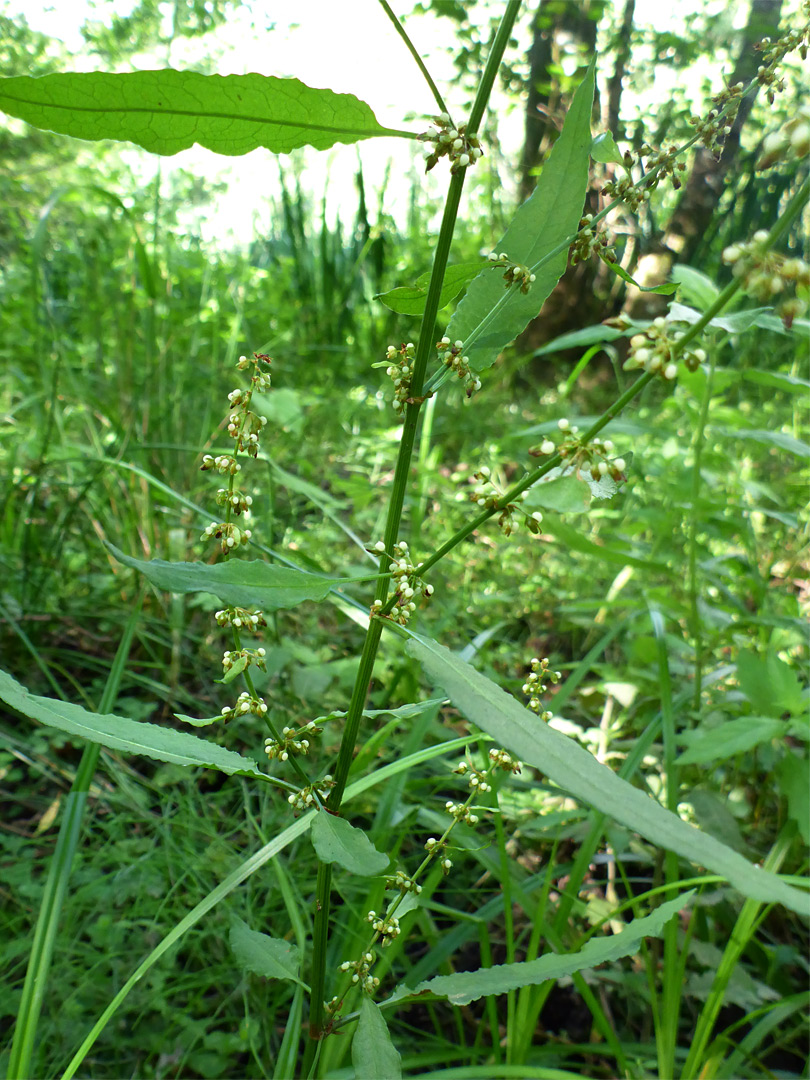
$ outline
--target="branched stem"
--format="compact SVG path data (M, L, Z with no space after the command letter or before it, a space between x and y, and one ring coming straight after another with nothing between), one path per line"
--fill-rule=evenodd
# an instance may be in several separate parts
M397 33L402 39L425 79L438 105L440 112L449 113L439 90L427 69L421 57L411 41L402 24L386 0L379 0L380 4L393 25Z
M466 170L462 167L454 173L451 179L439 234L414 362L411 384L411 401L407 406L388 511L384 539L385 550L380 559L380 572L387 571L399 532L421 404L421 396L428 359L433 347L440 294L454 231ZM375 661L382 629L380 621L372 618L369 625L347 715L332 787L326 809L334 814L339 811L353 757L366 697ZM310 1035L313 1040L321 1039L323 1032L325 976L331 873L322 872L319 864L311 979ZM473 134L481 120L519 8L519 0L509 0L486 65L471 113L469 132ZM375 598L385 601L388 581L379 579Z

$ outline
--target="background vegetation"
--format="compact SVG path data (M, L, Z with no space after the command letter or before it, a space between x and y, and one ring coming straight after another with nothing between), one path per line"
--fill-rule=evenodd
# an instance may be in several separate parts
M361 575L372 568L363 546L378 539L398 430L376 362L414 327L373 298L427 270L436 203L415 172L406 221L397 224L357 170L356 201L335 222L301 180L295 156L280 172L271 230L245 249L213 247L187 227L186 209L222 196L192 174L142 186L125 156L10 123L0 131L0 426L0 648L3 666L36 692L97 706L131 613L139 610L115 712L169 724L173 712L215 714L229 696L213 679L222 658L207 599L153 592L104 553L102 538L137 557L185 559L195 550L212 492L198 459L214 442L238 354L255 350L274 356L270 425L254 512L261 543L311 569ZM551 705L557 724L618 769L671 695L683 761L680 812L757 863L778 847L782 873L807 871L807 320L788 329L769 311L712 332L713 368L682 377L673 393L657 382L608 431L630 465L623 495L584 514L547 514L539 536L486 529L446 559L423 625L432 636L461 651L473 642L476 665L520 698L531 656L548 656L565 679ZM36 1076L57 1076L83 1034L142 956L249 852L283 827L286 807L240 778L221 779L103 752L65 908L37 1050ZM492 248L518 196L526 197L594 47L598 50L599 128L632 145L684 139L686 112L721 88L700 78L707 54L735 81L751 69L753 43L799 14L791 4L752 2L743 29L731 32L738 5L698 11L680 35L636 27L633 6L544 0L520 27L502 92L527 114L521 157L491 151L472 181L452 261L472 260ZM564 336L625 312L649 320L673 298L632 292L595 260L570 269L537 320L489 373L481 399L444 395L419 446L419 492L408 509L410 527L427 551L466 519L472 474L485 465L504 487L562 415L582 426L624 389L626 341ZM619 902L661 882L662 860L652 847L615 825L590 863L586 886L561 923L541 911L558 912L572 865L591 825L589 813L536 776L519 779L501 794L502 822L470 849L415 922L397 971L433 973L528 955L540 936L569 949ZM203 921L139 983L86 1060L87 1075L155 1077L273 1076L293 990L237 971L227 942L230 916L300 938L315 877L305 838ZM654 943L634 960L614 963L529 997L492 999L481 1009L411 1008L392 1022L392 1035L411 1073L469 1076L654 1075L657 1065L651 994L660 958ZM626 268L644 281L679 281L676 301L703 311L730 276L720 257L726 244L768 227L807 173L806 163L755 171L763 137L793 115L807 80L797 56L786 63L786 90L742 115L719 161L700 150L679 192L661 187L639 216L613 222ZM62 803L80 756L68 737L3 713L2 911L0 1024L11 1032ZM807 928L793 913L761 909L710 1026L720 1076L807 1076ZM360 638L343 605L280 613L271 626L266 687L279 722L345 709ZM681 1010L672 1020L680 1066L743 901L721 883L703 894L685 935ZM429 761L402 786L369 793L363 811L378 847L413 854L447 792L447 774ZM123 68L132 52L167 47L165 9L145 2L129 19L87 29L88 51ZM1 17L0 54L6 74L68 70L72 60L18 17ZM371 740L365 756L391 759L466 730L457 714L433 708ZM383 711L426 696L418 667L386 642L369 707ZM487 27L468 22L465 4L436 4L457 42L459 107L480 64ZM231 6L176 2L168 39L214 30ZM499 1033L519 1008L525 1044L512 1059L500 1055ZM645 781L656 794L665 771L659 738L645 748ZM678 73L668 98L655 99L653 70ZM370 902L355 882L342 895L348 909ZM352 1075L345 1052L335 1051L331 1076ZM509 866L494 858L500 829L509 839ZM785 249L800 255L807 218Z

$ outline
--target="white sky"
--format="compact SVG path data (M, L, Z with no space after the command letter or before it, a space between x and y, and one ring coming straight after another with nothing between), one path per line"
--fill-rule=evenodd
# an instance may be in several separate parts
M300 79L307 84L355 94L370 105L381 124L422 131L428 127L426 120L405 120L406 114L431 114L437 108L422 76L376 0L256 0L254 16L245 7L229 17L226 26L200 39L181 39L172 44L171 65L179 68L201 56L214 56L220 74L253 72ZM209 209L201 230L205 239L250 241L267 216L267 191L276 189L276 169L270 154L261 150L240 158L222 158L196 147L160 161L164 177L172 168L183 168L212 179L227 179L230 188L215 208ZM373 193L383 176L389 157L405 158L401 181L391 180L387 210L400 218L411 182L408 165L421 146L402 140L375 139L321 153L306 151L305 185L319 203L327 177L332 213L342 204L354 210L357 203L353 180L359 148L372 220L376 202ZM77 53L83 45L79 29L86 19L103 19L110 6L102 0L96 6L86 0L11 0L5 9L8 15L22 9L30 27L62 40ZM454 69L451 58L442 48L453 28L449 20L421 16L407 20L407 29L452 110ZM680 27L696 8L705 9L707 0L636 0L635 22L661 30ZM516 109L499 125L499 137L505 152L516 155L522 142L523 117ZM134 150L128 155L142 178L153 175L157 159ZM117 0L115 7L119 14L132 8L131 0ZM93 61L78 57L74 69L95 67ZM401 0L394 8L400 12L412 8L412 0ZM143 66L165 66L165 58L150 58ZM667 93L656 72L656 96ZM728 0L708 0L708 6L724 8ZM443 181L433 174L424 181L428 187ZM534 0L523 5L528 15L536 8ZM487 18L483 4L469 8ZM675 74L670 70L661 70L661 81ZM526 32L517 38L528 41Z

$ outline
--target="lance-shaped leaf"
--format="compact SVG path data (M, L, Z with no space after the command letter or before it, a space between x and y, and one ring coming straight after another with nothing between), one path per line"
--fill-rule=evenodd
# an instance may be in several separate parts
M78 705L34 695L5 672L0 671L0 699L23 715L59 729L72 736L100 744L112 750L142 755L181 766L210 768L232 775L263 775L252 760L192 734L111 714L95 714Z
M409 632L407 651L417 658L430 678L440 685L457 708L500 744L586 804L602 812L654 843L724 877L746 897L765 902L778 902L802 914L810 915L810 895L783 882L774 874L757 867L724 844L680 819L652 798L617 775L576 742L550 726L483 675L435 641Z
M401 314L417 316L424 312L431 272L426 272L418 278L413 286L402 286L378 295L377 299L390 309ZM439 299L439 310L445 306L460 293L463 288L487 265L479 261L448 266L445 272Z
M161 589L176 593L207 592L216 596L225 604L242 607L259 607L265 612L289 609L307 600L322 601L333 587L341 583L342 579L330 578L255 560L232 559L212 565L201 563L172 562L160 560L142 560L126 555L109 542L106 547L118 561L143 573L152 584Z
M295 944L253 930L242 920L234 916L231 922L229 937L229 944L240 967L247 972L267 978L293 981L308 989L299 977L300 965L300 951Z
M379 1006L364 994L360 1006L360 1016L352 1043L352 1061L356 1080L399 1080L402 1076L400 1055L394 1046L385 1020Z
M363 831L342 818L337 817L326 811L321 811L316 817L311 830L311 838L318 858L325 863L335 863L352 873L361 876L375 876L384 872L388 867L390 860L388 856L378 851Z
M504 964L446 976L440 976L418 983L413 989L400 985L384 1005L428 991L436 997L445 997L455 1005L465 1005L483 996L503 994L519 988L569 976L577 972L636 953L645 937L660 937L667 922L685 907L694 894L693 889L682 896L661 905L651 915L633 920L626 929L617 934L592 938L581 950L568 954L550 954L532 961Z
M559 247L559 251L537 270L536 279L525 295L513 284L506 295L502 275L484 270L469 286L446 331L451 340L466 340L484 319L488 319L480 334L465 350L474 369L479 371L490 366L504 347L515 338L538 313L565 270L568 250L565 241L576 233L582 213L588 179L591 142L590 122L594 88L594 68L592 64L575 94L561 133L543 167L534 193L519 209L495 250L517 263L534 266ZM487 318L496 305L500 305L492 318Z
M254 74L219 76L166 69L123 73L56 73L40 77L20 76L0 79L0 110L40 128L87 140L108 139L130 141L156 154L171 155L197 144L223 155L241 155L263 146L274 153L287 153L306 144L323 150L337 143L352 143L375 136L392 135L414 138L413 134L380 126L368 104L351 95L310 87L297 80Z

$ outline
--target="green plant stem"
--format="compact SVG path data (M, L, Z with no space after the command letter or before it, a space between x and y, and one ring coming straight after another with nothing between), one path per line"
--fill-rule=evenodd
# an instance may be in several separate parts
M386 0L379 0L380 4L393 25L397 33L403 41L426 81L441 111L449 115L449 111L437 86L428 71L421 57L411 41L400 21Z
M420 400L429 356L432 350L441 289L454 232L466 171L463 167L452 175L439 233L414 362L411 384L411 401L407 406L390 498L384 536L385 551L380 558L380 572L386 572L400 528L406 490L410 477L411 459L422 400ZM327 810L335 814L339 811L354 754L363 710L383 628L379 620L372 619L368 628L348 710L334 777L334 784L327 802ZM313 945L310 1011L310 1035L312 1040L321 1039L323 1032L325 973L331 875L321 874L319 865ZM472 135L480 122L519 8L519 0L510 0L495 38L473 105L468 132ZM379 579L375 598L385 602L388 589L387 581Z
M688 950L679 946L679 926L677 920L672 919L664 926L661 1007L653 1010L656 1023L659 1077L673 1076L674 1072L684 968ZM671 680L666 646L665 623L659 611L652 610L651 615L657 648L661 704L664 775L666 779L665 804L672 814L677 814L680 787L676 757L676 735ZM668 887L677 887L679 876L678 856L669 850L664 853L664 877ZM655 984L650 986L653 1002L657 1001ZM657 969L651 973L657 978Z
M690 609L690 631L693 639L694 659L694 689L692 707L696 719L700 709L702 693L703 653L702 621L699 614L698 605L699 596L697 566L697 539L699 519L698 506L701 484L701 464L713 384L715 364L715 350L711 349L704 390L698 420L694 431L692 443L692 468L688 544L689 599Z

